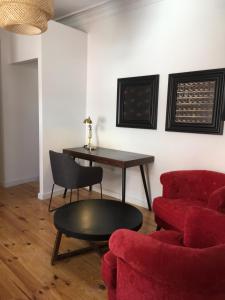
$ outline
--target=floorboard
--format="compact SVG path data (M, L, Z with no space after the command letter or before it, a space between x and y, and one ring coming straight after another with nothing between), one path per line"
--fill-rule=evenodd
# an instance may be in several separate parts
M48 212L48 201L39 201L37 198L38 187L37 183L29 183L6 189L0 187L0 272L1 276L0 285L0 300L25 300L29 299L60 300L107 300L107 293L102 282L100 272L100 257L95 253L86 254L59 262L52 266L50 262L53 245L56 233L52 220L53 214ZM140 231L144 233L148 233L156 229L152 213L146 209L140 208L144 216L144 224ZM62 251L67 251L78 248L85 246L85 242L69 238L63 237L61 248ZM80 193L80 199L99 198L99 194L83 190ZM69 200L69 196L65 200L60 197L54 198L54 205L61 205ZM73 195L73 200L76 200L76 191ZM104 197L111 199L111 197Z

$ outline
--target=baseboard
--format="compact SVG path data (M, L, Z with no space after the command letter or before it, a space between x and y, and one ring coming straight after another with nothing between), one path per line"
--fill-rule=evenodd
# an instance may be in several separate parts
M26 183L31 182L37 181L40 179L37 177L30 177L32 178L19 179L8 181L2 181L1 184L2 187L7 188L15 186Z
M148 208L146 199L142 200L141 200L138 198L127 195L126 198L130 200L126 202L128 203L140 206L146 208ZM105 189L103 189L103 195L104 195L118 199L121 199L121 194ZM41 200L45 200L50 199L51 193L52 192L48 192L46 193L39 193L38 195L38 199ZM56 196L63 195L64 191L64 189L60 188L56 189L56 187L53 194L53 196ZM96 186L93 186L93 191L100 193L100 189ZM86 190L90 189L87 187L88 188L83 188Z
M45 200L50 199L51 194L51 190L50 192L44 193L38 193L38 199L41 200ZM54 197L57 196L63 195L64 191L64 189L62 188L55 188L53 194Z
M146 208L148 208L147 201L145 197L143 200L140 200L139 198L128 195L126 195L126 199L129 199L129 201L125 201L128 203L140 206ZM116 192L105 189L103 189L103 195L109 196L117 199L121 199L121 194ZM96 186L94 186L93 189L93 191L100 193L100 189Z

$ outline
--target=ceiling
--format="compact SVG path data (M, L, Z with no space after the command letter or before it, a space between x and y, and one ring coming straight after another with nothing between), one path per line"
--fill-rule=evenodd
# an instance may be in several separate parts
M95 6L103 3L108 1L100 0L54 0L55 10L55 19L57 19L66 15L78 12L84 10L88 9Z

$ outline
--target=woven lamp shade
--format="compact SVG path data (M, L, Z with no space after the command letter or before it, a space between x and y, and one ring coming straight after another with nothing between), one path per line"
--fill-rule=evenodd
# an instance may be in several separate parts
M21 34L32 35L40 34L46 31L48 27L48 22L53 16L53 0L0 0L0 27L13 32Z

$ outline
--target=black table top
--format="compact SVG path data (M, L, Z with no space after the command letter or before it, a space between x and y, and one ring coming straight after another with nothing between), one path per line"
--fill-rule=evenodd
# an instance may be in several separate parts
M107 241L113 232L118 229L123 229L138 230L142 227L143 218L142 213L138 209L133 206L112 200L97 199L95 200L83 200L71 203L56 210L54 217L54 222L55 226L60 232L65 234L65 235L79 239L91 241Z

